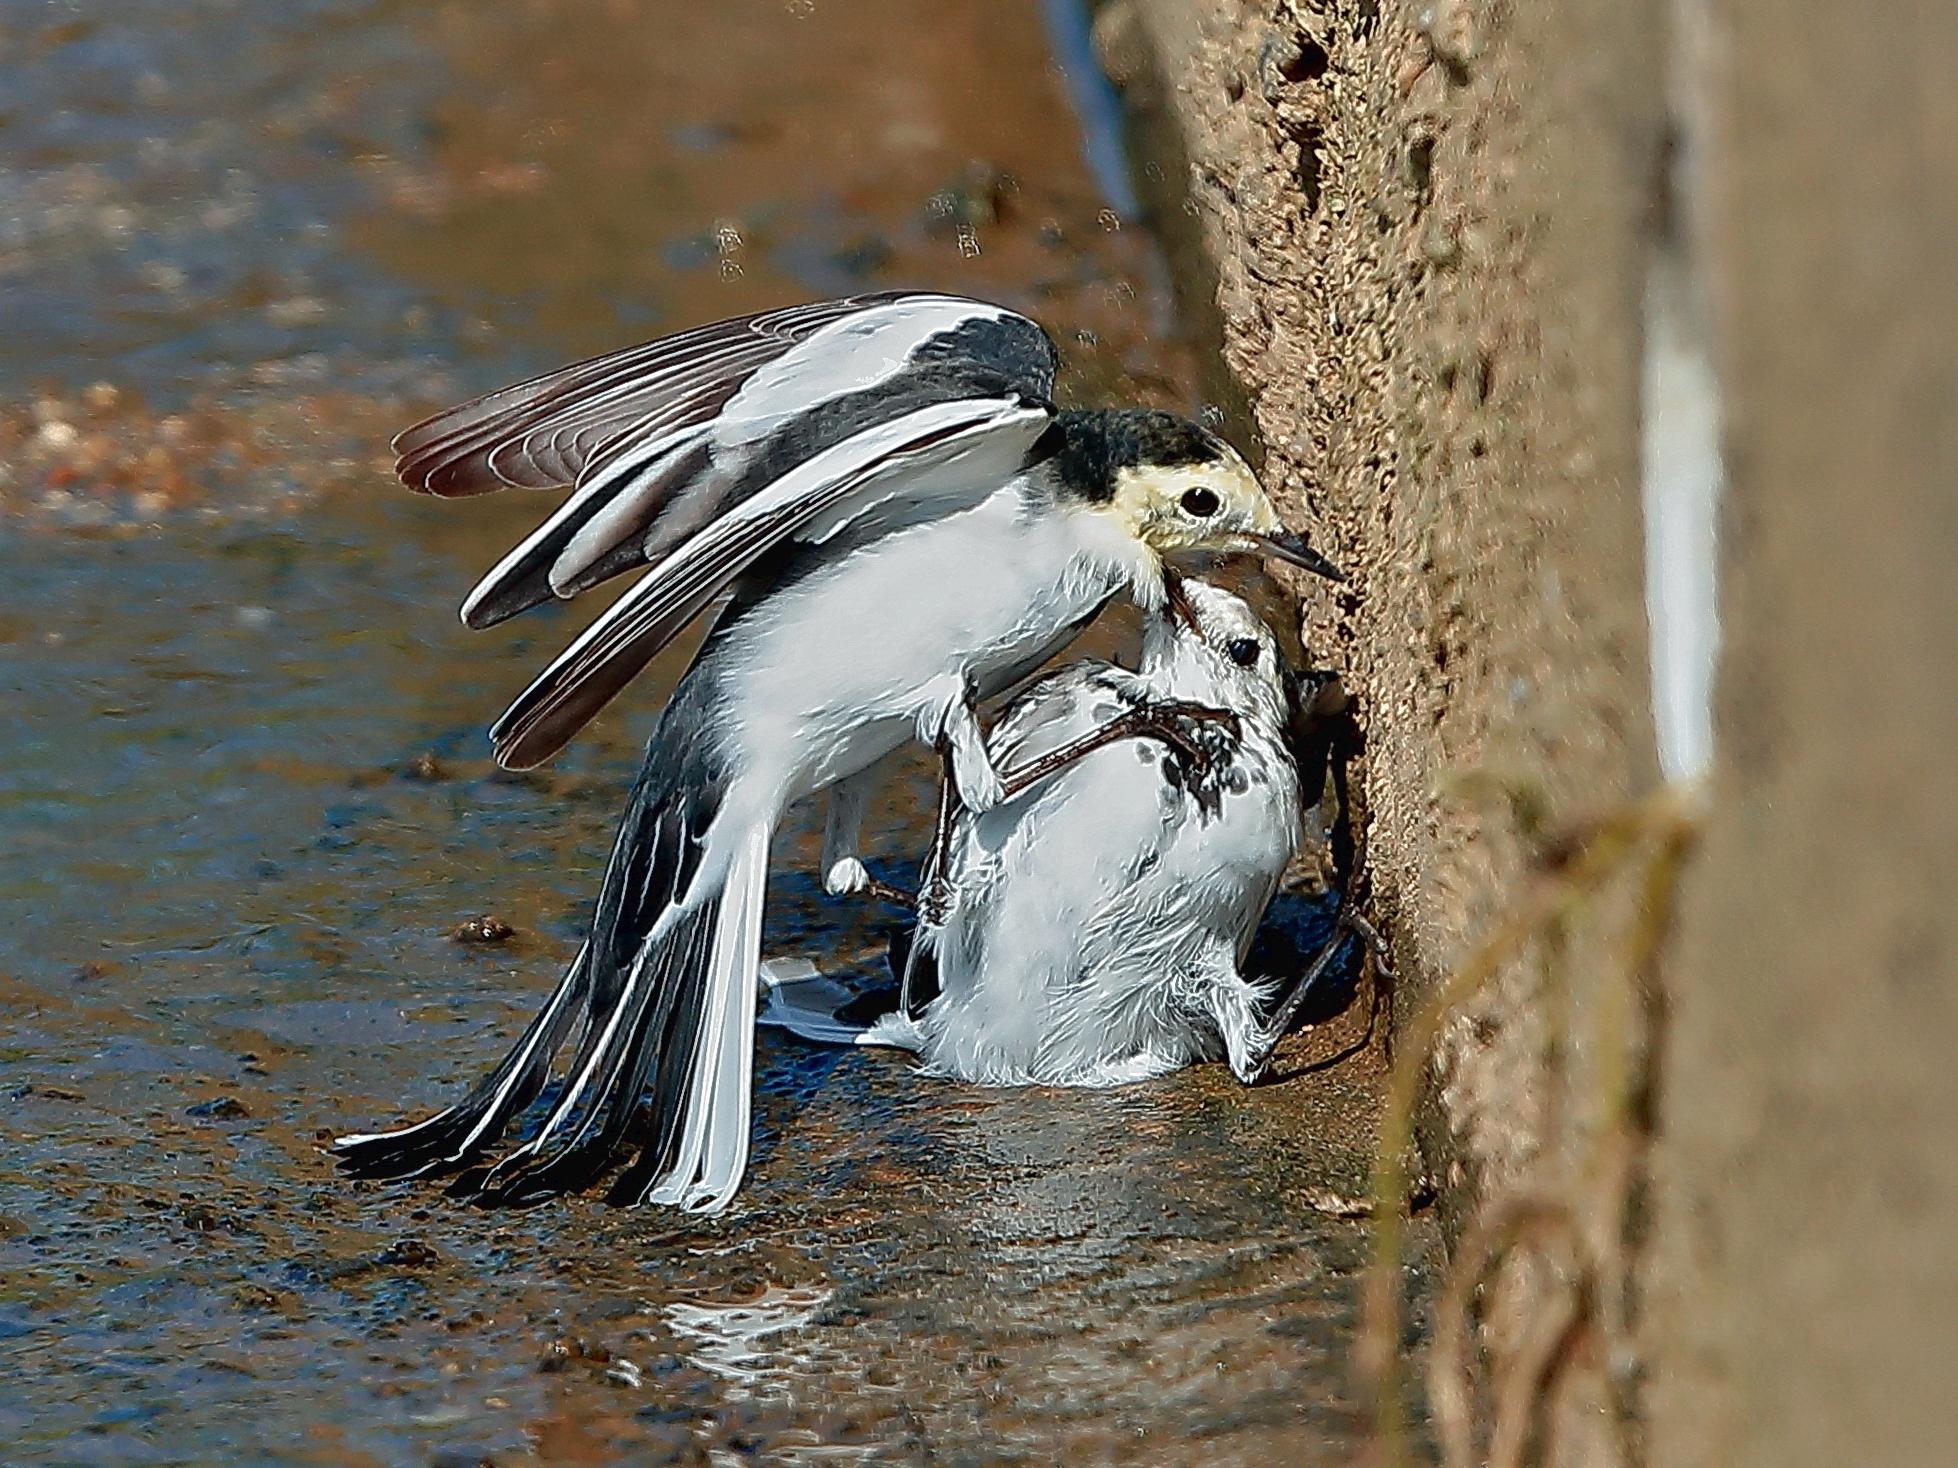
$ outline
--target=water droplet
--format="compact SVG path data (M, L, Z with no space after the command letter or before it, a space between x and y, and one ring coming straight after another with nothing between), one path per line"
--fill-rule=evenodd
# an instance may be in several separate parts
M1198 421L1204 426L1213 430L1219 428L1224 424L1226 416L1222 408L1213 403L1205 402L1198 408Z
M719 270L721 277L725 280L733 280L743 275L743 268L738 262L730 258L720 261Z
M977 257L981 251L975 228L969 224L960 224L957 233L958 246L961 258L968 259Z
M1097 220L1103 229L1110 232L1119 231L1123 225L1120 217L1113 209L1102 209L1097 216Z

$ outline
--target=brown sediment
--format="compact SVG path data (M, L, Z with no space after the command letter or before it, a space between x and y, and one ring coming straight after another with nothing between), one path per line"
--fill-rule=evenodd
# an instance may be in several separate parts
M167 412L148 405L141 392L101 380L78 392L45 391L26 403L0 404L0 515L26 528L139 530L188 511L202 511L206 519L290 514L308 507L317 497L381 467L374 439L401 409L356 393L251 390L206 391Z

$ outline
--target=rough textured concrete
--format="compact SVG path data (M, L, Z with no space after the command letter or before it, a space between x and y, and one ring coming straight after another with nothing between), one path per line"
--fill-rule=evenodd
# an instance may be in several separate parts
M1267 479L1358 580L1341 601L1307 593L1308 639L1352 671L1367 734L1366 799L1374 900L1388 919L1404 979L1419 991L1447 972L1520 881L1529 847L1497 785L1560 817L1588 814L1651 781L1636 484L1637 234L1661 137L1649 41L1635 24L1640 6L1583 2L1552 16L1448 17L1442 59L1406 16L1364 2L1306 6L1149 0L1102 12L1104 50L1142 111L1169 115L1189 154L1190 209L1216 273L1226 360L1250 399ZM1526 1003L1538 980L1519 968L1496 1000L1447 1036L1444 1099L1467 1158L1513 1177L1537 1148L1541 1098L1528 1081L1545 1040Z
M1659 1372L1651 1462L1672 1465L1944 1464L1952 1460L1951 1383L1958 1378L1958 1071L1951 1059L1958 1028L1958 779L1951 760L1958 723L1958 596L1950 569L1958 537L1958 292L1951 273L1958 218L1958 11L1927 5L1857 13L1853 27L1824 25L1825 7L1730 0L1715 6L1706 102L1714 126L1706 205L1727 407L1726 624L1715 801L1671 980L1677 1003L1662 1144L1665 1221L1654 1321Z
M1442 4L1428 18L1358 0L1306 4L1136 0L1101 12L1104 52L1146 122L1179 138L1189 160L1185 226L1214 267L1224 357L1250 405L1268 483L1356 577L1355 592L1336 602L1307 589L1307 640L1350 672L1367 738L1363 795L1371 897L1391 934L1405 1007L1432 991L1529 881L1544 831L1587 818L1652 785L1637 478L1638 296L1664 120L1651 6L1583 0L1549 10ZM1555 1016L1568 1010L1537 956L1512 966L1444 1031L1425 1144L1456 1185L1446 1198L1460 1223L1485 1199L1573 1171ZM1600 968L1595 935L1573 931L1555 987ZM1524 1328L1519 1295L1499 1336Z

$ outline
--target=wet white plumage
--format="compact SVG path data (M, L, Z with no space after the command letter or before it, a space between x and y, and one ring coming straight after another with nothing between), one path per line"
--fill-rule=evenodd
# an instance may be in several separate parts
M1184 582L1196 628L1171 613L1151 619L1137 673L1098 663L1078 664L1035 685L1012 707L989 741L995 765L1006 769L1087 733L1135 705L1184 700L1236 712L1242 725L1235 741L1218 732L1219 757L1206 777L1187 785L1162 744L1132 739L1100 749L991 811L961 816L951 849L949 916L921 937L935 953L940 991L914 1026L889 1022L883 1035L918 1048L929 1071L985 1084L1113 1085L1148 1078L1224 1052L1241 1077L1264 1042L1265 987L1242 976L1239 963L1299 841L1299 775L1285 739L1289 708L1274 635L1240 598L1206 583Z

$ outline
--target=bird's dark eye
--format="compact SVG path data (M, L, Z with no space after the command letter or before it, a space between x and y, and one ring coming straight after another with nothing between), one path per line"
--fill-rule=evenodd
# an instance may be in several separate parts
M1219 508L1219 499L1215 492L1207 487L1198 486L1186 490L1181 497L1181 505L1186 512L1200 518L1206 518L1214 514Z
M1239 638L1231 641L1227 646L1227 654L1233 662L1244 667L1252 667L1257 663L1261 649L1258 642L1251 638Z

